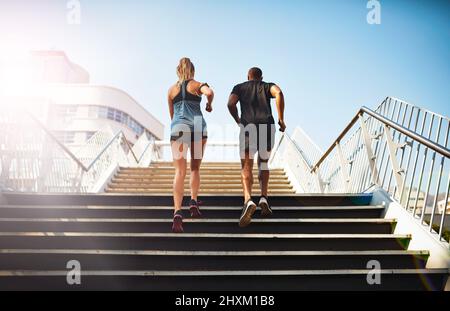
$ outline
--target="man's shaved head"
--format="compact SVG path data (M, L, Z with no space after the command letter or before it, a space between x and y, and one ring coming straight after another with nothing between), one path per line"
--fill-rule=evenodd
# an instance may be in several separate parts
M263 74L261 69L257 67L254 67L249 70L248 75L249 80L262 80L262 78Z

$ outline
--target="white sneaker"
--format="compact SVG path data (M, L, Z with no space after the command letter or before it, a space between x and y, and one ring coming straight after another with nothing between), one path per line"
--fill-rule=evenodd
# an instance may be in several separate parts
M258 206L261 208L261 216L266 217L272 216L273 212L270 207L270 206L266 197L262 196L260 199Z
M243 209L240 219L239 226L242 227L246 227L251 223L252 217L255 212L257 207L255 203L250 199L250 200L245 203Z

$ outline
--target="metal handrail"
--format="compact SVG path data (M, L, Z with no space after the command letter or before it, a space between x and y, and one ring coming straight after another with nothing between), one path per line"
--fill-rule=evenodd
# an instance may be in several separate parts
M85 169L86 172L90 170L94 165L108 149L116 140L118 138L122 135L124 134L120 131L108 142L98 154Z
M410 138L415 140L423 144L431 149L436 152L450 159L450 149L447 148L439 144L434 142L429 139L410 130L382 116L377 113L366 107L362 107L361 111L371 116L381 122L385 124Z
M388 126L392 128L414 140L419 142L428 147L434 151L450 159L450 150L443 146L434 142L429 139L406 128L397 123L392 121L378 113L364 106L363 106L352 119L349 123L331 145L325 152L324 154L311 169L311 173L314 173L331 153L337 145L353 127L363 114L367 114Z
M44 124L30 113L28 113L28 114L32 120L36 122L41 129L62 149L69 157L77 163L77 165L81 167L84 171L88 171L88 170L85 166L71 151L54 136L52 132L48 130Z
M53 139L58 146L62 148L65 153L80 166L83 171L88 172L95 164L108 149L115 141L118 138L122 135L124 137L124 133L120 130L104 147L91 162L88 166L85 166L71 151L54 136L52 132L48 130L44 124L32 114L28 113L29 115L39 126L49 137ZM137 164L140 163L133 151L127 140L125 139L127 145Z
M9 133L4 139L6 144L10 144L11 152L1 159L2 163L1 182L7 184L8 188L20 191L39 192L85 192L96 188L102 180L108 177L117 165L129 165L134 166L147 161L146 155L153 153L152 142L148 142L143 136L141 140L145 148L139 159L122 131L112 134L108 131L98 131L84 148L74 150L70 149L57 139L55 134L49 129L32 113L22 110L11 112L26 116L33 128L33 132L19 130L11 131L7 122L5 131ZM24 147L20 144L28 140L30 135L37 135L35 140ZM30 157L21 153L22 148L35 151ZM17 135L19 147L16 148L14 143L11 139ZM14 169L14 176L5 170ZM46 144L47 148L43 147L39 144ZM47 147L51 145L57 148ZM23 118L16 119L23 120Z
M283 137L285 137L290 143L290 144L294 146L295 148L294 150L299 154L301 159L306 166L311 170L312 168L311 164L306 160L302 151L299 147L292 139L287 133L283 133Z
M423 226L441 242L448 245L448 237L444 236L446 220L449 213L447 205L450 191L450 173L447 168L450 157L450 119L412 105L400 100L387 97L375 111L362 106L326 151L314 159L316 162L310 170L305 166L298 181L301 187L312 193L318 190L322 193L360 193L376 187L384 189L392 198L421 222ZM318 189L310 181L314 176L322 186ZM303 163L297 156L298 163ZM441 198L443 203L439 205ZM355 126L358 121L359 127Z
M427 113L428 114L433 115L436 117L438 117L450 121L450 118L437 113L427 109L420 107L414 105L415 108ZM390 97L387 98L396 101L401 102L409 106L413 106L413 105L395 97L390 96Z
M147 151L150 147L154 145L154 141L150 141L144 149L139 158L138 160L137 158L137 162L138 164L141 163L141 162L143 158L147 152ZM133 151L131 149L132 154L135 155Z

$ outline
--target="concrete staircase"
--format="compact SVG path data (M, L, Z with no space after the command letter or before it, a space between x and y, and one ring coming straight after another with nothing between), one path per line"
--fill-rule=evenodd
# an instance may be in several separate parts
M111 193L144 193L151 194L172 193L174 170L172 162L161 162L153 164L150 168L121 168L107 187L106 192ZM201 168L201 178L202 180L200 192L203 194L233 194L240 195L242 192L240 163L226 163L204 162ZM283 169L276 169L271 171L270 190L270 195L291 194L295 192ZM255 165L254 176L255 180L254 191L259 192L260 188L258 183L256 166ZM186 194L189 194L189 178L190 174L188 169L185 185Z
M32 289L43 290L259 290L443 290L448 274L447 270L425 269L429 254L425 251L407 251L411 236L393 234L397 221L382 218L384 207L371 205L372 194L348 195L296 195L283 172L279 170L273 174L272 185L281 186L272 192L273 218L263 220L257 212L251 226L242 229L238 227L242 201L240 194L238 167L234 164L224 164L226 174L215 164L205 164L203 183L207 180L216 187L205 188L201 200L204 219L189 219L187 210L183 234L171 234L172 199L170 190L172 168L162 163L148 169L122 169L108 188L109 193L100 195L42 195L5 193L6 202L0 205L0 290ZM67 261L76 260L81 263L81 285L67 285ZM367 281L367 263L376 259L381 265L381 285L369 285Z

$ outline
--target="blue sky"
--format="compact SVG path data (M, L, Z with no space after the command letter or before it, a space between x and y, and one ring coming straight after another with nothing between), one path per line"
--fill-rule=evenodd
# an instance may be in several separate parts
M343 128L360 106L376 107L385 96L394 96L444 115L450 116L450 1L381 0L381 25L369 25L366 21L367 10L365 0L268 1L264 0L197 0L188 1L174 0L154 1L132 0L81 0L81 25L67 25L67 0L0 0L0 45L14 44L25 49L63 49L73 61L83 66L91 73L91 83L116 86L128 92L165 124L169 124L166 94L168 87L176 81L175 68L180 57L189 56L197 66L197 79L208 82L216 91L215 112L206 116L209 124L233 124L225 105L233 85L245 80L247 68L258 65L263 69L265 80L278 83L286 94L286 122L291 131L298 124L323 148L327 147Z

